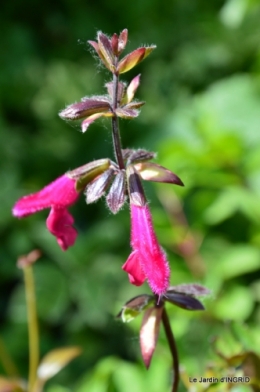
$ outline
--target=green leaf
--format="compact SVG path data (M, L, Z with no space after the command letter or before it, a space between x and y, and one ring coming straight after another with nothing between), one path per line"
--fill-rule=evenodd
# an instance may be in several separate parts
M259 202L258 198L250 191L246 189L235 186L225 188L218 196L214 202L207 208L204 214L205 221L210 224L218 224L231 216L238 211L242 212L246 216L252 221L259 222L260 217Z
M123 392L143 392L145 389L145 383L143 375L139 368L133 364L124 362L120 363L117 369L113 374L113 378L115 386L116 386L118 391Z
M254 305L253 297L249 289L245 287L241 286L237 286L226 289L223 294L216 302L214 307L212 310L215 316L223 320L246 320L252 312Z
M222 278L227 279L242 275L248 273L252 272L260 268L260 251L255 247L248 245L236 245L225 250L221 256L219 257L217 265L216 264L215 269Z
M107 357L100 360L93 370L85 376L79 387L75 392L106 392L110 391L111 386L112 382L111 381L111 377L114 373L118 371L121 361L114 357Z

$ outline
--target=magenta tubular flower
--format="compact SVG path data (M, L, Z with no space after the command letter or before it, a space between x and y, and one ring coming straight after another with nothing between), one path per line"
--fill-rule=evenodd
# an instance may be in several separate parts
M131 233L131 245L133 250L122 268L124 270L128 273L130 282L131 283L137 286L142 285L146 279L152 290L156 294L160 295L164 294L168 287L170 274L170 270L166 256L159 244L155 233L153 227L151 214L147 204L140 206L131 204L131 220L132 224Z
M46 208L52 208L46 222L47 228L57 239L59 246L64 250L73 245L77 236L77 230L73 227L74 219L67 209L67 208L77 201L79 194L75 189L75 180L63 175L36 193L25 196L18 200L14 206L12 212L15 217L22 218Z

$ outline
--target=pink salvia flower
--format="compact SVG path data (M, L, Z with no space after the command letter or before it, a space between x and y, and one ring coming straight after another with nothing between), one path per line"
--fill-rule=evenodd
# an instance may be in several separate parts
M14 206L12 212L14 216L20 218L25 217L45 208L52 208L46 222L48 230L55 236L60 247L64 250L73 245L77 236L77 230L73 227L74 219L67 209L70 205L74 204L78 198L79 194L75 189L75 180L63 175L36 193L25 196L18 200Z
M129 274L129 279L131 283L137 286L143 284L146 279L152 290L156 294L160 295L164 294L167 289L169 284L170 270L166 256L159 244L155 233L153 227L151 214L147 204L142 206L131 204L131 222L132 226L131 231L131 245L133 250L122 268L124 270Z

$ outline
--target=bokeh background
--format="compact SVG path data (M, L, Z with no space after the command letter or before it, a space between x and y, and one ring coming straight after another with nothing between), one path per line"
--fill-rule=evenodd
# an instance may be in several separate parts
M11 216L11 208L19 197L38 190L66 171L95 159L113 157L109 120L96 122L83 136L79 124L63 122L56 114L68 104L77 101L83 96L102 93L111 75L93 59L86 41L95 39L98 29L110 35L125 28L129 30L128 52L143 44L157 44L157 50L136 68L123 76L127 82L138 73L142 74L141 84L136 97L147 102L137 120L120 122L123 147L144 148L158 152L158 162L178 174L186 185L183 189L164 184L145 184L157 234L168 256L172 271L171 284L197 282L212 290L212 295L204 301L206 312L190 312L174 307L167 307L177 342L182 367L188 376L203 376L210 366L216 376L245 370L233 361L234 355L251 352L247 367L255 377L260 346L259 333L260 311L260 122L260 2L256 0L143 0L139 2L62 0L50 1L12 0L1 5L0 140L0 230L1 236L0 259L0 337L19 369L21 376L26 378L28 369L28 346L26 312L22 272L15 267L18 256L39 247L44 255L34 266L41 338L40 346L41 356L57 347L76 345L82 347L83 354L46 384L46 392L92 392L169 391L172 376L170 355L162 329L150 371L146 371L141 360L138 338L141 317L126 325L115 319L122 305L138 293L150 293L147 285L137 288L129 284L127 276L120 268L129 254L129 212L127 207L114 217L102 201L86 207L83 196L72 209L79 235L75 246L63 253L45 227L47 210L19 221ZM235 391L249 391L249 387L236 387ZM0 374L6 371L0 364ZM217 348L211 343L216 339Z

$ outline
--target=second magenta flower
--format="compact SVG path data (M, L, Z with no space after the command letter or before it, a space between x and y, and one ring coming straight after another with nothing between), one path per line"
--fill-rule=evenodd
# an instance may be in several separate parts
M161 295L165 293L169 285L170 269L166 256L159 244L155 233L153 227L151 214L147 204L140 206L131 203L131 245L133 250L122 268L128 273L130 282L135 285L139 286L146 280L155 294Z

